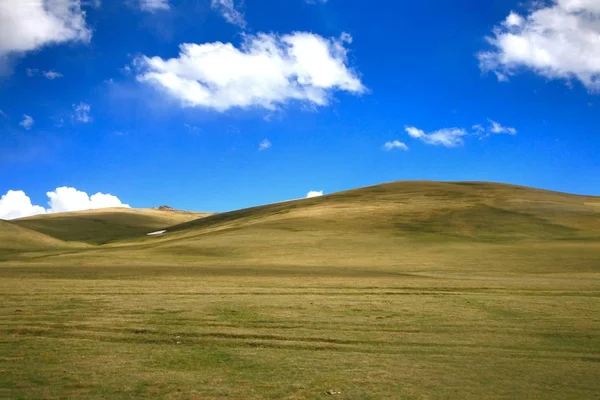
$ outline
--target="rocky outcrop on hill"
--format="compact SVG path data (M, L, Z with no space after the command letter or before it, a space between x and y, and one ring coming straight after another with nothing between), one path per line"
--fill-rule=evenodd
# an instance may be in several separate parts
M172 211L176 210L172 207L166 205L162 205L156 208L159 210L164 211Z

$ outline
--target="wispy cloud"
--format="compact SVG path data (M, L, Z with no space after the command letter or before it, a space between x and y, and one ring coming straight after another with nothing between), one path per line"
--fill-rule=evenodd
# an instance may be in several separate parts
M489 129L490 132L494 134L508 134L513 135L517 134L517 130L515 128L507 126L504 126L497 122L492 120L489 120L491 126Z
M259 151L263 151L268 149L271 148L272 144L268 139L264 139L259 145Z
M49 71L44 71L43 74L44 77L50 80L53 80L57 78L62 78L63 76L60 72L56 72L56 71L51 70Z
M464 144L463 137L468 135L467 130L460 128L446 128L428 133L413 126L405 126L405 132L411 137L420 140L429 145L449 147L456 147Z
M234 0L211 0L211 7L222 15L225 19L225 20L231 24L239 26L241 28L245 28L247 24L244 17L243 13L239 11L234 3Z
M413 126L406 126L405 131L409 136L430 145L449 147L454 147L463 146L465 137L472 136L477 136L481 138L493 135L501 134L516 135L518 130L509 126L505 126L494 120L488 119L488 125L478 124L473 125L470 132L463 128L447 128L441 129L428 133L420 129Z
M29 77L33 77L41 75L42 76L50 80L52 80L63 77L62 73L51 70L47 71L41 71L38 69L27 68L26 71L26 75Z
M3 118L8 118L8 116L1 108L0 111L0 116L5 117Z
M140 8L142 11L149 12L153 13L153 12L169 10L170 8L169 0L140 0Z
M186 128L188 132L195 134L197 134L201 132L201 129L198 127L185 123L184 122L184 127Z
M516 135L517 131L514 127L505 126L493 120L489 119L489 124L485 127L481 124L477 124L472 126L474 134L482 137L487 136L494 134L503 134Z
M35 122L33 118L30 116L26 114L23 114L23 119L19 124L19 125L28 130L31 129Z
M400 149L405 151L409 150L408 146L404 143L398 140L392 140L394 141L390 141L386 142L383 146L383 149L387 151L391 151L395 149Z
M82 102L78 104L73 104L73 110L72 119L77 122L88 123L92 121L92 117L90 116L91 106L88 104Z

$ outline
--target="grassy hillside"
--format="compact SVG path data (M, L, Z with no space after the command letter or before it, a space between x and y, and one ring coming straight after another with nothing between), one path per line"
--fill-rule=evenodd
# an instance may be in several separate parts
M210 214L181 211L163 211L155 209L144 209L112 208L104 209L65 213L39 215L22 219L14 220L13 223L66 241L80 241L95 244L100 244L123 238L139 236L172 225L200 218Z
M29 252L53 249L66 249L73 248L73 245L44 234L15 224L8 221L0 220L0 255L14 254L20 252Z
M188 222L169 229L186 233L255 227L266 227L288 231L349 230L378 233L382 231L416 239L462 239L470 241L491 241L537 239L600 239L600 198L581 196L502 184L488 183L396 182L337 193L328 196L270 205L215 215L205 219Z
M169 224L166 235L149 238L145 233L165 227L131 224L124 227L118 216L109 223L56 215L40 226L70 240L112 240L105 244L64 250L61 246L4 256L0 261L0 398L60 398L111 399L149 398L182 399L492 399L509 398L564 399L596 399L600 385L600 199L499 184L476 183L396 182L309 199L280 203Z
M141 236L124 240L85 255L80 262L97 265L109 252L113 263L125 263L133 259L141 263L151 257L151 263L174 264L211 264L283 266L358 266L393 270L412 259L417 266L425 259L440 257L445 260L442 265L453 264L461 259L450 255L460 251L477 262L483 254L492 251L520 252L513 249L515 244L522 243L518 249L549 247L537 260L547 257L559 257L570 252L580 252L582 268L592 268L594 254L587 251L586 243L593 247L600 242L600 199L592 197L580 196L501 184L478 183L396 182L343 192L317 198L286 202L219 214L169 227L166 234L160 237Z

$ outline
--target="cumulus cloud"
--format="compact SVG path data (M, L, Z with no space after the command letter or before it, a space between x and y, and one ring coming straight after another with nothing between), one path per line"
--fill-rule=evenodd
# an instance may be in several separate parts
M10 190L0 198L0 219L12 219L47 213L63 212L116 207L122 207L129 208L130 206L121 202L116 196L109 194L97 193L90 196L85 192L76 189L71 187L60 187L52 191L46 193L49 199L47 208L37 205L33 205L31 199L22 191L18 191Z
M395 149L400 149L406 151L408 151L408 146L404 143L400 141L396 140L392 140L394 141L389 141L384 144L383 149L387 151L391 151Z
M323 196L323 191L309 191L306 196L306 198L310 198Z
M211 7L222 15L223 17L228 23L239 26L241 28L245 28L246 22L243 14L239 11L234 3L234 0L211 0Z
M34 119L30 116L26 114L23 114L23 119L19 124L19 125L28 130L31 129L34 124Z
M269 149L272 145L272 144L268 139L264 139L259 145L259 151L261 151Z
M88 43L93 33L86 25L85 13L81 8L81 0L30 0L24 1L0 0L0 63L6 63L10 55L19 54L39 49L47 45L78 41Z
M152 12L168 10L170 9L170 5L168 0L140 0L140 8L142 11L149 12L154 13Z
M538 2L538 7L524 16L512 11L494 30L492 35L486 39L493 48L488 51L483 51L477 54L482 72L493 71L500 81L505 81L520 69L529 69L544 77L552 79L578 80L591 92L600 92L600 0L554 0L550 3Z
M72 117L74 121L84 123L88 123L92 121L90 114L91 109L90 105L82 102L78 104L73 104L73 112Z
M0 219L13 219L34 215L47 213L44 207L33 205L30 198L22 191L10 190L0 198Z
M242 46L238 49L230 43L219 42L200 44L187 43L180 46L180 53L177 58L167 59L143 56L137 59L135 64L138 68L137 79L162 89L178 100L186 107L204 107L222 112L234 107L244 108L257 107L273 110L291 100L295 100L319 106L327 106L333 91L340 90L355 94L363 93L365 89L359 78L347 65L347 49L343 46L350 39L327 39L313 33L298 32L282 36L270 34L245 35Z
M49 199L48 204L50 207L47 212L62 212L117 207L124 207L129 208L129 205L122 203L116 196L109 194L97 193L90 196L85 192L76 189L71 187L60 187L53 191L46 193Z
M460 128L445 128L429 133L427 133L422 130L412 126L407 126L405 129L406 133L413 138L420 140L427 144L448 147L456 147L464 144L463 137L468 135L467 130Z

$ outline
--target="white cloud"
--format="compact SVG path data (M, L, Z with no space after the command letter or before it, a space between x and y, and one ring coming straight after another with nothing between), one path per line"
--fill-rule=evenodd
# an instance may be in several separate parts
M184 122L184 126L188 131L189 132L194 134L198 134L202 132L202 130L198 127L185 123Z
M405 151L409 150L408 146L404 143L400 141L396 140L392 140L394 141L389 141L384 144L383 149L387 151L390 151L396 149L400 149Z
M0 198L0 219L12 219L47 213L63 212L116 207L122 207L129 208L129 204L123 204L117 197L110 194L97 193L91 196L86 193L71 187L60 187L53 191L45 193L49 199L48 204L49 208L45 208L37 205L33 205L30 198L22 191L18 191L10 190Z
M28 77L32 77L40 75L40 73L46 78L50 80L54 80L54 79L63 77L64 76L60 73L52 70L48 71L40 71L39 69L35 69L27 68L26 70L26 74Z
M306 196L306 198L310 198L323 196L324 195L323 191L309 191Z
M5 117L3 118L8 118L8 116L4 111L0 109L0 116Z
M272 144L268 139L264 139L259 145L259 151L261 151L269 149L272 145Z
M56 71L51 70L49 71L44 71L43 73L44 77L45 77L50 80L53 80L57 78L62 78L63 76L60 72L56 72Z
M600 0L553 0L551 4L539 2L538 7L524 17L512 11L500 25L494 28L492 36L487 38L493 49L478 53L480 67L484 72L493 71L500 81L505 81L521 68L530 69L542 76L552 79L579 80L589 91L600 92Z
M477 125L473 125L472 128L476 135L481 135L485 134L485 130L484 126L480 124L475 124Z
M439 145L447 147L454 147L462 145L464 144L463 137L468 134L466 130L461 128L448 128L442 129L429 133L425 133L424 131L412 126L408 126L404 129L411 137L422 141L427 144L434 145Z
M31 129L34 124L34 119L30 116L26 114L23 114L23 119L19 124L19 125L28 130Z
M88 43L92 35L91 30L86 26L85 13L81 8L81 0L29 0L25 1L5 0L0 0L0 63L6 62L8 56L38 49L47 45L76 41Z
M229 43L181 44L179 58L166 59L142 56L134 62L138 69L137 80L157 86L181 101L183 106L208 108L223 112L234 107L246 108L259 107L273 110L291 100L297 100L319 106L326 106L333 90L340 90L356 94L364 93L365 89L357 75L347 65L347 50L343 44L349 40L348 35L343 39L327 39L312 33L298 32L282 36L271 34L245 35L243 43L239 49Z
M60 187L53 191L46 193L49 199L48 204L50 207L47 211L52 213L57 212L64 212L115 207L122 207L129 208L129 205L122 203L116 196L109 194L97 193L90 196L85 192L76 189L71 187Z
M222 15L228 23L239 26L241 28L245 28L246 22L243 15L236 7L233 0L211 0L211 7Z
M84 123L88 123L92 121L92 117L90 115L91 108L89 104L88 104L82 102L78 104L73 104L73 109L74 111L72 116L73 120L79 122Z
M497 122L492 120L489 120L491 126L488 131L494 134L508 134L513 135L517 134L517 130L516 129L512 127L504 126Z
M16 191L10 190L0 198L0 219L12 219L45 213L46 211L44 207L33 205L30 198L22 191Z
M154 12L162 10L169 10L170 8L169 1L167 0L140 0L140 7L142 11L150 12Z

